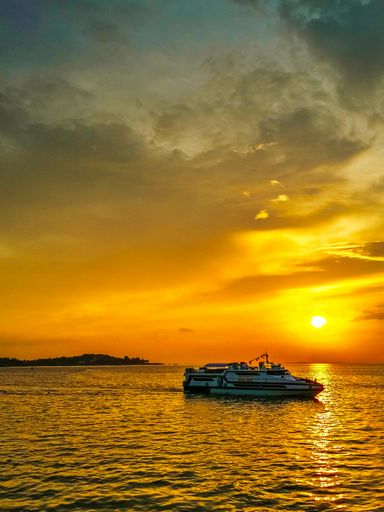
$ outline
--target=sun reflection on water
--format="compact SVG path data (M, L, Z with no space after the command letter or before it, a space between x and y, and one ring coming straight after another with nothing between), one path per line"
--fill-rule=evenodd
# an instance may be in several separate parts
M338 491L341 485L339 466L339 461L343 459L347 455L343 450L342 446L337 443L338 432L341 427L340 420L334 412L333 404L332 370L330 364L312 364L311 370L325 387L319 398L319 399L325 406L317 411L311 429L311 435L310 439L312 464L316 469L311 480L311 485L314 489L314 499L318 502L327 502L342 501L344 494ZM335 509L341 509L345 507L341 504L337 505L335 504L331 506Z

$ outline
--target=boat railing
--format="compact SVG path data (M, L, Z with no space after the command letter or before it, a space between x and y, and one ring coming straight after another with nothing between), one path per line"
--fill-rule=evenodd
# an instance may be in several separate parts
M317 379L311 379L307 377L304 377L296 376L293 378L297 381L301 381L309 383L317 383Z

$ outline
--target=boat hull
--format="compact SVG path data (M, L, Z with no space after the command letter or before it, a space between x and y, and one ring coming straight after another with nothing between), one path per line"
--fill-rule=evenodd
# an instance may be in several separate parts
M194 386L185 386L183 391L187 394L199 394L219 396L239 396L261 398L301 397L308 398L313 398L323 390L323 386L304 387L300 388L296 385L294 388L276 389L272 389L260 388L256 389L246 388L241 389L228 387Z

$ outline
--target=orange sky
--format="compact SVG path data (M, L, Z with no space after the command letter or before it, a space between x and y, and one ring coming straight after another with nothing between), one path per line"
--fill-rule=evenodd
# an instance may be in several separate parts
M0 58L4 73L0 94L1 223L0 252L0 356L29 358L97 352L141 357L160 362L205 362L209 360L247 360L266 350L279 361L384 361L383 327L384 323L384 216L383 83L384 7L378 0L333 2L326 6L303 0L295 2L238 0L182 1L43 1L13 7L10 1L0 6L4 52ZM309 323L314 314L326 317L327 324L318 330Z

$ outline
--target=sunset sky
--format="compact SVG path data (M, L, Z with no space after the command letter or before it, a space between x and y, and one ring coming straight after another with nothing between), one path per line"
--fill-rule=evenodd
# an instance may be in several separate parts
M375 0L5 0L0 3L1 88L0 93L1 201L0 356L29 358L98 352L141 357L163 362L207 362L211 360L248 360L266 350L279 361L384 361L384 1ZM318 329L310 324L312 316L323 316L328 322Z

